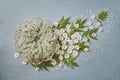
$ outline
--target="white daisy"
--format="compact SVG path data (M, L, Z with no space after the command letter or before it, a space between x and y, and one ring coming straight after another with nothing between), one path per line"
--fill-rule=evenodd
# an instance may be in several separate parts
M66 30L68 34L71 30L72 29L66 29Z
M81 40L86 41L89 39L87 37L82 37L84 38Z
M90 50L88 48L84 48L85 53L86 52Z
M71 54L72 53L72 49L68 48L67 51L67 53Z
M76 39L77 37L77 40L81 40L82 39L81 35L77 35Z
M24 58L26 59L23 59L22 64L27 64L28 63L28 59Z
M71 40L68 41L69 44L73 44L73 41Z
M69 42L70 38L69 37L65 37L65 41Z
M91 18L92 19L94 20L96 17L95 15L92 15Z
M74 35L77 36L81 34L79 32L75 32Z
M93 26L89 26L89 28L91 31L94 27Z
M60 33L66 32L64 31L66 30L62 28L61 30L60 28Z
M78 43L79 42L77 38L76 40L75 38L74 43Z
M76 50L79 50L80 46L79 48L79 45L76 45L74 46Z
M57 23L56 21L52 24L57 27L58 25L58 21Z
M66 27L66 29L69 29L70 28L70 24L67 24Z
M78 53L75 49L72 54L74 56L78 56Z
M74 24L75 29L76 28L79 28L79 24Z
M82 29L85 31L88 31L88 28L86 27Z
M65 54L64 56L65 58L69 58L69 54Z
M62 45L62 50L66 50L67 49L67 45Z
M63 60L63 56L61 54L59 57L59 60Z
M91 35L92 37L96 37L96 33L92 33Z
M62 42L62 45L65 45L66 43L66 41L64 39Z
M65 39L63 38L65 37L61 36L58 38L62 41Z
M74 39L77 37L73 34L72 36L71 34L71 38Z
M18 58L22 55L20 53L16 52L14 56L16 58Z
M56 65L57 64L56 60L53 59L51 63L51 64Z
M100 27L101 25L100 21L99 23L98 21L96 24L97 27Z
M101 27L99 27L98 32L102 32L103 30L103 28Z
M91 26L92 24L91 20L90 22L89 20L87 23L88 26Z
M36 67L35 70L39 71L39 67Z
M63 33L63 37L67 37L67 33Z
M75 46L71 45L70 44L69 49L74 49L74 47Z
M63 55L64 53L64 51L62 50L60 50L60 54Z

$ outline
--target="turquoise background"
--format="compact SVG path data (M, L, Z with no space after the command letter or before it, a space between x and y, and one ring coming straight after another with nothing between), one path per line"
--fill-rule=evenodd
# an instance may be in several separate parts
M120 80L120 0L0 0L0 80ZM92 45L91 46L91 52L81 54L77 60L79 67L74 69L70 69L66 67L60 69L56 67L54 68L50 68L50 72L44 71L37 71L30 65L22 65L21 63L21 59L15 59L14 56L15 51L14 48L14 36L13 38L14 33L18 28L21 22L26 21L24 20L29 20L35 17L39 17L45 20L50 20L52 23L55 19L56 21L58 20L63 16L67 17L71 16L72 20L74 20L80 17L85 18L83 17L88 17L88 18L93 14L98 14L98 13L103 10L107 10L109 13L109 17L105 23L104 21L104 32L99 34L98 37L99 37L99 41L93 41Z

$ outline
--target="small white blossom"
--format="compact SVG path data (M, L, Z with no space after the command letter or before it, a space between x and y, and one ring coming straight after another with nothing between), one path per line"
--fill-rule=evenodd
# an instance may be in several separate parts
M63 55L64 53L64 51L62 50L60 50L60 54Z
M74 35L77 36L81 34L79 32L75 32Z
M63 56L61 54L59 57L59 60L63 60Z
M82 39L81 35L77 35L77 40L81 40Z
M60 29L60 33L61 33L65 32L65 29Z
M65 37L65 41L69 42L70 38L69 37Z
M91 31L94 27L93 26L89 26L89 28Z
M77 43L80 42L76 39L75 38L74 43Z
M22 55L20 53L16 52L14 56L16 58L18 58Z
M91 33L92 37L96 37L96 33L92 33L92 35Z
M57 64L56 60L53 59L51 63L51 64L56 65Z
M65 39L63 38L65 37L61 36L58 38L62 41Z
M68 48L67 51L67 53L71 54L72 53L72 49Z
M65 45L66 43L65 39L63 42L62 40L62 45Z
M88 26L91 26L92 24L91 20L90 22L89 20L87 23Z
M79 24L75 24L74 26L75 28L79 28Z
M88 31L88 28L86 27L82 29L85 31Z
M96 24L97 27L100 27L101 25L100 21L99 23L98 21Z
M62 45L62 49L65 50L67 49L67 45Z
M87 41L89 39L87 37L83 37L83 41Z
M74 47L75 46L71 45L70 44L69 49L74 49Z
M79 48L79 45L76 45L74 46L76 50L79 50L80 46Z
M67 37L67 33L63 33L63 37Z
M71 38L74 39L77 37L73 34L72 36L71 34Z
M69 54L65 54L64 56L65 58L69 58Z
M66 27L68 30L70 28L70 24L67 24Z
M39 67L36 67L35 70L39 71Z
M73 52L73 56L78 56L78 53L75 49Z
M57 27L58 25L58 21L57 23L56 21L52 24Z
M22 64L27 64L28 62L29 61L25 58L24 60L23 58Z
M98 32L102 32L103 30L103 28L101 27L99 27Z
M94 20L96 17L95 15L92 15L91 18L92 19Z
M73 44L73 41L71 40L68 41L69 44Z
M90 50L88 48L84 48L85 53L86 52Z

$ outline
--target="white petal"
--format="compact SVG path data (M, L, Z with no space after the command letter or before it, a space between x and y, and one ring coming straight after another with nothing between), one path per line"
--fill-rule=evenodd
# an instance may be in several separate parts
M89 20L87 23L88 26L91 26L92 24L91 20L90 22Z
M14 56L16 58L18 58L22 55L20 53L16 52Z
M93 15L92 14L91 19L95 19L96 17L97 16Z

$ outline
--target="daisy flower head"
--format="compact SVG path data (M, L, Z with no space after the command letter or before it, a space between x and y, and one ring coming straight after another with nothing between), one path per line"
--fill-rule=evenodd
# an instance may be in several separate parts
M86 42L88 39L87 37L83 37L83 39L82 40Z
M72 54L74 56L78 56L78 53L75 49Z
M67 37L67 33L63 33L63 37Z
M79 28L79 24L74 24L75 29L76 28Z
M91 26L92 24L93 23L89 20L87 23L88 26Z
M72 53L72 49L68 48L67 51L68 54L71 54Z
M77 38L76 40L75 38L74 43L78 43L79 42Z
M63 56L61 54L59 57L59 60L63 60Z
M67 45L62 45L62 50L66 50L67 49Z
M59 23L56 21L54 21L53 25L57 27Z
M70 24L67 24L66 27L66 29L69 29L70 28Z
M103 30L103 28L101 27L99 27L98 32L102 32Z
M65 54L64 56L65 58L69 58L71 56L69 54Z
M73 33L71 36L72 39L75 39L76 37Z
M76 50L79 50L80 49L79 45L76 45L74 46Z
M74 49L74 47L75 46L71 45L70 44L69 49Z
M69 37L65 37L65 41L68 42L69 42L70 38Z
M91 31L94 27L93 26L89 26L89 28Z
M84 48L84 51L87 52L90 50L88 48Z
M63 38L65 37L61 36L58 38L62 41L65 39Z
M14 56L16 58L18 58L22 55L20 53L16 52Z
M99 23L98 21L96 24L97 27L100 27L101 25L100 21Z
M39 71L39 67L36 67L35 70L38 71Z
M61 34L65 32L65 29L61 28L63 29L60 29L60 32Z
M86 27L82 29L84 30L82 31L88 31L88 28Z
M72 42L74 41L70 40L67 42L72 45L74 43Z
M92 37L96 37L97 36L96 33L92 33L92 35L91 33Z
M26 59L23 59L22 64L27 64L28 63L28 59L24 58Z
M95 15L92 15L91 18L92 19L94 20L96 17Z
M53 59L51 63L52 65L56 65L57 64L56 60Z
M71 30L72 29L66 29L66 30L68 34Z
M66 44L66 40L63 40L62 43L62 45L65 45Z

